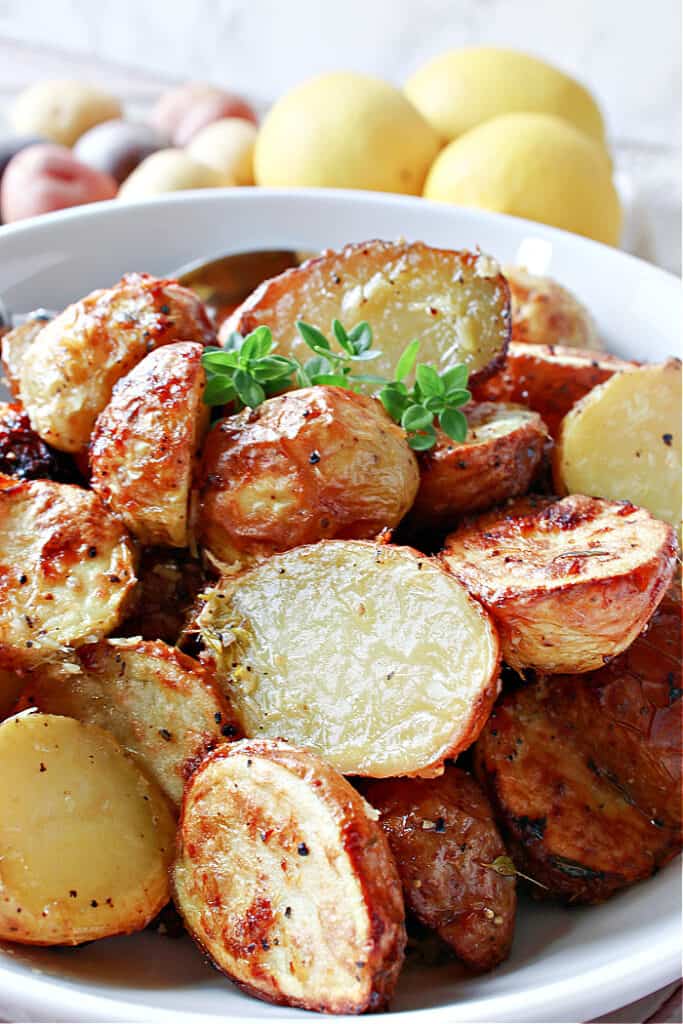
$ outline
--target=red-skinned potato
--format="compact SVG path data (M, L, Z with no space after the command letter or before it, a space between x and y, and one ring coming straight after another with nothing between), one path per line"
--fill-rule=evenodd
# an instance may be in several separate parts
M228 117L242 118L257 124L257 118L252 108L239 96L207 83L189 82L162 94L151 114L151 122L158 132L164 135L176 146L184 147L198 131L213 121Z
M78 161L67 148L48 143L26 147L12 159L5 170L0 188L0 210L3 222L10 223L21 219L71 207L114 198L117 192L117 182L109 175L95 170Z
M269 399L254 411L248 410L214 424L205 442L202 467L198 533L200 542L218 565L246 563L273 553L327 538L372 538L385 527L394 528L410 508L418 487L417 463L401 429L391 419L377 400L335 386L314 386Z
M148 156L165 146L165 141L151 126L141 122L132 122L119 119L114 119L102 123L92 128L79 138L73 150L75 157L88 166L95 170L109 175L119 184Z

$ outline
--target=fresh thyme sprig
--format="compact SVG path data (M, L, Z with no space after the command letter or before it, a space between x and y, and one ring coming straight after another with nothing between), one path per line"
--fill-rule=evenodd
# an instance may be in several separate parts
M471 399L467 386L468 372L465 365L459 364L440 374L429 364L416 364L420 343L417 338L408 345L397 363L394 380L366 373L354 373L355 365L376 359L382 353L372 348L373 336L371 326L365 320L348 331L336 318L331 326L340 351L333 351L329 340L319 329L303 321L297 321L297 331L313 355L304 364L295 358L274 353L272 332L267 326L261 325L245 337L237 333L231 334L223 348L207 347L201 360L207 376L203 402L209 405L232 404L236 411L244 407L257 408L267 397L287 391L295 382L300 388L315 385L334 385L357 391L361 385L377 385L377 396L390 416L405 429L409 445L416 451L427 450L436 444L435 417L444 433L456 441L464 441L467 431L467 421L460 408ZM404 381L415 369L415 383L410 390Z

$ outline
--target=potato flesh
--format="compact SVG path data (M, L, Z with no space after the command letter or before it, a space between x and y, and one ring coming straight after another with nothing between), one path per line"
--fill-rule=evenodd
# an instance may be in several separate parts
M607 498L628 500L647 509L654 515L677 527L681 521L681 363L673 360L666 364L646 366L615 376L585 397L563 421L555 459L555 483L560 493L579 491Z
M58 716L32 714L8 719L0 728L0 761L3 783L0 789L0 937L30 944L75 944L144 927L169 899L167 871L174 849L174 820L161 794L141 773L108 733Z
M591 315L574 294L551 278L528 273L523 267L509 266L503 269L510 288L512 315L512 337L514 341L547 345L560 345L572 348L599 350L602 346L596 325Z
M21 364L25 354L32 343L49 320L49 315L38 317L33 315L23 323L4 334L0 342L0 357L8 385L12 395L18 397L20 388L19 376Z
M395 366L405 346L417 336L421 340L419 360L443 370L461 361L467 365L473 376L489 369L505 353L510 331L508 288L496 264L490 258L471 253L432 249L422 244L370 242L346 247L341 253L329 252L262 285L224 324L219 335L225 339L233 329L245 333L262 323L271 326L280 351L305 361L311 354L296 331L296 319L311 322L328 335L333 318L338 318L348 330L363 319L370 323L381 355L371 363L371 372L393 379Z
M497 691L498 640L488 618L455 579L412 551L360 542L329 541L277 556L212 590L198 621L205 640L219 650L219 676L247 736L283 737L316 750L341 772L378 776L408 774L438 768L445 758L473 741Z

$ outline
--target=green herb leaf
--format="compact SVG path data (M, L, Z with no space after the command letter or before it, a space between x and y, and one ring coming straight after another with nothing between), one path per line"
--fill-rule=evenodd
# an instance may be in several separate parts
M446 388L438 373L432 366L425 364L419 364L416 370L416 378L421 394L426 398L436 396L444 396Z
M432 448L436 442L436 432L432 426L428 429L418 433L410 434L407 439L409 445L413 450L422 451Z
M326 351L330 351L330 343L322 332L314 326L302 321L296 321L297 330L300 335L309 348L316 352L320 350Z
M466 387L468 379L468 370L465 364L457 364L444 372L441 377L447 392L453 389Z
M226 404L234 399L236 394L231 378L226 375L220 374L209 376L204 389L203 398L204 404L212 406Z
M352 345L354 354L358 356L370 349L373 339L373 333L370 324L365 321L360 321L348 334L348 338Z
M265 391L261 385L243 369L238 369L235 374L233 380L234 387L241 401L247 406L253 409L259 406L265 399Z
M298 369L298 364L293 360L280 356L266 356L253 362L249 372L259 381L270 381L291 376Z
M395 384L389 384L380 390L378 394L379 399L390 416L398 423L400 423L404 412L410 403L404 387L402 392Z
M441 396L432 396L422 400L422 404L434 414L437 414L443 411L445 407L445 399Z
M345 388L347 387L347 377L340 374L318 374L311 378L312 384L317 385L326 385L339 386Z
M420 431L433 427L433 414L423 406L419 405L412 405L406 409L401 418L401 424L407 432Z
M335 337L340 347L350 355L355 354L355 349L353 344L349 338L345 328L338 319L334 319L332 326Z
M250 361L254 359L261 359L271 351L273 342L271 330L266 325L261 325L244 338L239 352L240 358L240 366L247 367Z
M237 367L238 363L238 354L233 351L228 351L218 348L213 349L202 352L202 365L205 369L219 372L223 369L229 369Z
M447 391L445 397L445 404L451 406L458 406L467 404L471 399L471 393L468 389L464 389L452 389L451 391Z
M395 373L395 380L402 381L413 371L416 361L420 345L420 339L414 339L404 350L397 363Z
M439 416L439 422L442 430L452 439L459 442L465 441L468 429L466 417L461 411L457 409L448 408Z

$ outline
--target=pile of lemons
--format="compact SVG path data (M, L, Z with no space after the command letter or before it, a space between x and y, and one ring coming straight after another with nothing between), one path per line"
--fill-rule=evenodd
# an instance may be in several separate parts
M267 186L351 188L411 194L461 205L502 212L549 224L614 245L620 240L621 210L612 175L602 115L593 97L582 85L556 68L521 52L492 48L467 48L446 53L430 61L407 82L403 91L375 78L348 72L325 74L300 84L275 102L259 130L254 157L256 183Z

